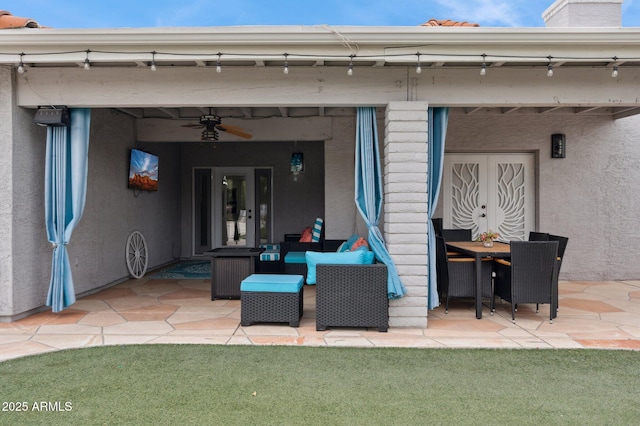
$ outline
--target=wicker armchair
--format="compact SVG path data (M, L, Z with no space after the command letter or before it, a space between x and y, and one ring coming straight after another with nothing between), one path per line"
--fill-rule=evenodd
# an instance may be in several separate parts
M511 303L513 323L515 320L515 314L518 304L529 303L536 303L536 313L540 303L550 303L550 322L556 316L557 288L554 284L554 278L557 266L558 241L512 241L511 246L511 261L500 259L494 259L494 269L496 274L494 288L494 300L496 295Z
M358 327L377 328L381 332L386 332L388 328L388 307L387 286L388 278L386 265L382 264L356 265L346 265L318 264L316 268L317 273L316 296L316 330L322 331L329 327Z

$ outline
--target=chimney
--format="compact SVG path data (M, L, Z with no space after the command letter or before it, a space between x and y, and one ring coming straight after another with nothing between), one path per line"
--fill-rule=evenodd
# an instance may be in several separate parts
M550 7L546 9L542 16L545 22L545 26L550 28L567 27L621 27L622 23L622 4L624 0L556 0Z

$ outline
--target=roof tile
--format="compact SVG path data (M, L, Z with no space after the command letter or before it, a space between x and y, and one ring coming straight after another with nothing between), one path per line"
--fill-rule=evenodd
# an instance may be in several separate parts
M420 26L448 27L479 27L480 25L475 23L471 23L464 21L460 22L462 21L444 20L431 19Z
M35 21L29 18L25 18L13 16L10 12L4 10L0 10L0 29L5 29L28 28L41 28L41 26Z

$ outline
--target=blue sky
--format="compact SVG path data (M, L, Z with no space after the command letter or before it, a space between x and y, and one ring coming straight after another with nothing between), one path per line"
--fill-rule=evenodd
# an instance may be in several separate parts
M411 26L418 25L432 18L475 22L484 27L544 27L541 15L554 0L225 0L21 0L0 6L15 15L34 19L42 25L57 28L103 28L188 26L271 25L374 25ZM640 27L640 0L625 0L623 4L623 27Z

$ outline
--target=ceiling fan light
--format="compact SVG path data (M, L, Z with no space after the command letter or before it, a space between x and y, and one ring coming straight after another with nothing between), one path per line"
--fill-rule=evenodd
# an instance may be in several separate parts
M217 141L218 139L218 132L214 129L216 128L211 128L209 129L205 129L202 133L202 140Z
M210 114L201 115L199 121L201 125L205 126L207 128L211 127L212 128L221 123L221 119L218 116Z

